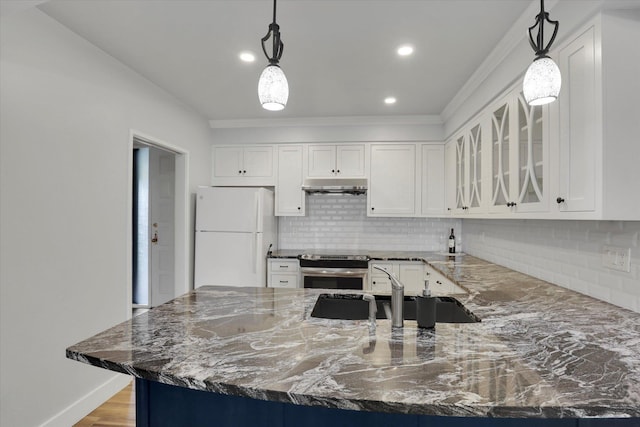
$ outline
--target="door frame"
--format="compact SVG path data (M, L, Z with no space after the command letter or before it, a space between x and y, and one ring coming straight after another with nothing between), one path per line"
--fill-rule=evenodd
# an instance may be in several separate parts
M152 147L171 152L175 154L175 185L174 230L175 234L174 261L174 291L177 296L188 292L190 287L189 282L189 208L190 204L189 181L189 152L183 148L169 143L134 129L130 129L129 136L127 156L127 215L126 253L127 319L132 316L133 305L132 301L133 291L132 287L133 283L132 276L133 272L132 253L133 241L132 237L133 227L131 214L133 206L133 159L134 139L140 140Z

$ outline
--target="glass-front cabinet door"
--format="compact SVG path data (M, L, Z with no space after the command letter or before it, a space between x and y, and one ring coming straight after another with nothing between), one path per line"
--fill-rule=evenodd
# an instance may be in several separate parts
M529 106L526 102L522 93L518 90L516 99L517 107L517 121L518 127L517 150L518 167L517 182L518 195L514 195L515 211L522 212L541 211L547 208L547 197L545 197L547 191L548 181L546 176L548 167L547 155L548 151L547 140L545 136L545 123L543 119L543 106Z
M484 214L489 213L507 217L521 213L547 212L549 208L549 132L548 107L529 106L523 97L520 82L505 92L499 99L470 121L447 144L446 152L447 166L447 206L452 214Z
M495 212L503 212L508 211L512 203L510 190L511 186L510 177L511 177L510 158L511 150L510 143L512 127L510 123L510 116L511 104L508 98L497 104L492 110L491 115L491 125L492 159L491 163L492 189L492 193L490 203L490 211Z
M521 91L520 85L516 85L500 103L494 104L491 115L491 198L488 211L496 213L540 212L548 209L548 200L546 193L548 182L548 137L546 136L548 121L544 118L547 114L546 109L540 106L532 107L527 104Z
M483 128L483 121L479 119L476 121L472 121L470 126L464 127L450 143L455 151L455 202L453 205L453 213L458 214L477 213L485 207L482 198L485 191L483 188L483 140L485 131Z
M455 208L458 213L465 212L468 208L468 159L467 161L468 148L467 139L465 134L461 134L456 140L456 204Z
M482 206L482 149L482 125L479 123L471 128L467 135L468 139L469 151L469 208L472 210L476 210Z

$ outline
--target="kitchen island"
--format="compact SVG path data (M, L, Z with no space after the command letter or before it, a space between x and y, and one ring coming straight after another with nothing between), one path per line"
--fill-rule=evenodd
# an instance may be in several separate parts
M403 329L392 329L390 320L378 320L374 329L367 321L348 321L311 318L310 313L321 290L219 287L202 287L66 349L68 358L136 377L138 426L187 425L232 425L305 426L326 425L445 426L470 425L640 426L640 315L467 255L453 259L435 254L415 254L470 292L457 298L483 322L468 324L437 324L434 330L418 329L415 321L406 321ZM493 418L488 425L481 422L488 417Z

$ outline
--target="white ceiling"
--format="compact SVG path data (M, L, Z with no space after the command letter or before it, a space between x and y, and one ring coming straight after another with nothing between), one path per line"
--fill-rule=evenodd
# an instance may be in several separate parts
M281 28L284 51L280 65L285 72L290 86L290 99L285 111L267 112L260 107L257 97L257 80L267 62L261 50L260 39L267 33L274 3L270 0L53 0L38 6L41 10L187 104L207 118L213 120L245 120L271 118L302 118L317 117L439 115L446 106L518 19L535 0L279 0L277 21ZM398 45L411 43L416 51L411 57L401 58L395 52ZM258 59L252 64L242 63L237 56L243 50L252 51ZM383 98L394 95L398 101L392 106L384 105ZM534 24L535 13L528 22Z

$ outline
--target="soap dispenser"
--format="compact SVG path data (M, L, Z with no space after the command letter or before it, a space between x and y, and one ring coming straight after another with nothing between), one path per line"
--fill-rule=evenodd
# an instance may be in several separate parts
M429 287L429 280L427 277L424 281L424 288L421 295L416 296L416 316L418 327L423 328L434 328L436 321L436 297L432 297Z

